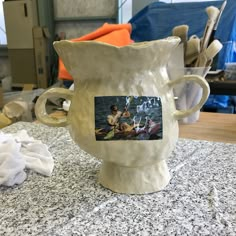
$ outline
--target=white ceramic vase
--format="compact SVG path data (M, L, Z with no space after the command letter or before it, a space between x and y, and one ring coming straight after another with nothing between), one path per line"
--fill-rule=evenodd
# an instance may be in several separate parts
M51 88L38 98L35 109L38 120L50 126L69 126L70 133L74 141L85 151L102 160L102 164L99 175L99 182L105 187L117 192L135 194L140 194L153 192L163 189L169 182L170 176L166 161L175 147L178 137L178 120L187 116L199 110L209 96L209 86L202 76L192 75L186 75L174 81L169 81L167 70L167 64L169 57L181 40L176 37L170 37L165 39L141 43L136 43L122 47L118 47L99 42L90 41L78 42L62 41L53 43L55 48L74 80L74 91L61 88ZM176 84L192 80L203 88L203 94L200 102L190 109L183 111L176 110L173 93L173 88ZM49 117L45 108L46 100L51 97L59 97L71 100L71 105L67 117L57 119ZM120 112L110 110L113 104L119 108ZM114 121L114 125L107 124L109 119ZM128 109L129 116L124 116Z

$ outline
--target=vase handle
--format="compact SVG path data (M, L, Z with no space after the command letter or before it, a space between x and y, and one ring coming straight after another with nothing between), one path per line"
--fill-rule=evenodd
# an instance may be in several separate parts
M185 75L177 79L169 81L168 84L168 85L172 90L175 85L185 82L192 81L197 83L203 90L202 98L201 99L198 104L189 109L185 110L176 110L174 113L174 117L178 120L186 117L196 112L201 109L201 108L204 104L208 98L209 94L210 94L210 90L208 82L202 77L197 75Z
M48 125L49 126L65 126L68 124L67 119L67 117L59 118L50 117L46 111L46 105L47 99L52 98L59 97L57 98L62 98L70 100L72 100L73 95L73 91L63 88L51 88L43 93L37 100L36 104L35 105L35 114L37 119L44 124Z

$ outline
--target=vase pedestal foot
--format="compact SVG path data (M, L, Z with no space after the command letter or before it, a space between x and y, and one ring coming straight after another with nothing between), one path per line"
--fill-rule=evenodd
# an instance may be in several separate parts
M158 162L151 165L147 165L139 167L131 167L121 166L111 162L103 161L100 171L99 176L99 182L105 187L115 192L121 193L136 194L142 194L155 192L164 189L167 184L169 183L170 179L170 174L165 160Z

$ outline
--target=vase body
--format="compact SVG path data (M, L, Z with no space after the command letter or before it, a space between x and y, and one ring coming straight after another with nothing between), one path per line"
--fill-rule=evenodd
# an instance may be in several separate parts
M84 42L75 42L61 41L53 44L58 54L62 59L67 69L74 79L74 89L66 123L69 127L70 133L74 141L85 151L103 161L99 177L100 184L116 192L133 193L145 193L157 191L164 188L170 179L166 161L175 147L178 137L178 119L191 114L195 108L186 112L176 111L173 93L173 83L169 80L166 66L171 53L179 44L179 38L171 37L165 39L142 43L136 43L123 47L116 47L108 44L90 41ZM120 113L119 118L114 126L106 126L112 105L117 107ZM128 110L130 118L124 122L126 129L121 128L121 119ZM183 81L189 80L201 80L200 83L204 84L203 80L198 77L182 78ZM205 87L204 100L209 92ZM41 113L39 104L37 114ZM113 114L112 118L117 117Z

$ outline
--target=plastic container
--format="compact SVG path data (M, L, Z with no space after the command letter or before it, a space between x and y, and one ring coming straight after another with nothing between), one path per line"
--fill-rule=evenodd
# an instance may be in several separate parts
M199 103L199 102L202 97L202 91L201 87L197 84L193 82L189 82L187 83L183 83L178 86L174 89L174 95L176 98L176 108L179 110L184 110L192 108L194 106ZM198 75L203 77L204 79L211 67L195 67L173 68L173 67L168 69L170 70L168 71L170 79L173 80L178 78L184 75ZM191 115L179 121L181 123L187 124L192 123L194 123L199 120L200 110Z

